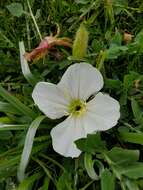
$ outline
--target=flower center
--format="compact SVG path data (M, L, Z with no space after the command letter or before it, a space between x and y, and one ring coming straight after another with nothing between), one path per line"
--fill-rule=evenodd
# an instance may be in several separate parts
M86 103L85 102L78 99L74 99L76 100L72 100L69 105L69 109L67 110L69 110L69 114L71 114L75 116L80 116L84 114L86 110Z

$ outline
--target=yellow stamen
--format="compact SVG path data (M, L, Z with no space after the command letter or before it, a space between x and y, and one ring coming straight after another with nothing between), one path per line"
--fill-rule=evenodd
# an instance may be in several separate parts
M68 112L69 110L69 114L72 114L74 116L82 116L86 111L86 102L82 101L78 99L74 99L76 100L73 100L70 102Z

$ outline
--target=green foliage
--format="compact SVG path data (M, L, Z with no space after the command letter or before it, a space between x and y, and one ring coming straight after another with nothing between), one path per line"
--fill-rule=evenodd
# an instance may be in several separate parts
M84 162L85 168L90 178L94 180L98 180L99 178L94 169L94 160L93 162L91 154L86 153L84 157Z
M35 181L42 177L42 175L39 171L39 173L36 173L24 180L22 182L17 189L18 190L26 190L32 188Z
M28 115L26 116L30 117L34 118L36 115L32 110L21 102L15 97L13 96L0 85L0 96L4 98L6 100L16 109L18 109L16 110L22 113L20 114Z
M120 132L120 136L123 141L128 142L134 143L138 144L143 145L143 133L137 133L133 132L135 133L131 132Z
M99 190L143 190L143 159L142 155L143 135L143 66L142 62L143 58L143 5L142 0L128 1L130 0L77 0L73 1L69 0L54 1L48 0L39 1L35 0L26 1L0 0L0 111L0 190ZM105 81L103 91L120 101L121 109L121 117L116 127L107 131L90 135L75 142L78 148L83 151L80 157L76 159L64 158L53 151L50 133L51 128L55 126L60 121L55 121L42 117L40 112L36 107L31 97L33 86L39 81L45 81L57 83L68 66L76 61L85 60L98 68L102 73ZM51 34L56 35L57 23L60 28L60 37L70 37L74 45L72 51L63 47L59 47L53 51L49 51L46 57L34 63L28 63L24 58L25 48L28 53L40 43L40 39ZM127 42L124 38L125 32L131 35L131 39ZM21 181L19 182L17 176L17 172Z
M102 141L99 133L95 134L91 134L87 136L87 138L80 139L76 141L76 143L77 147L83 151L90 153L100 152L104 150L105 148L104 142Z
M114 190L115 188L115 176L107 169L106 168L102 174L101 179L101 190Z
M143 124L143 115L142 111L139 106L136 100L132 98L131 103L132 108L134 117L135 117L135 122L140 125L142 126Z
M40 116L38 117L33 121L29 127L29 129L26 136L25 141L24 147L23 150L21 157L20 165L18 171L18 177L19 181L22 181L24 178L25 172L28 162L31 152L33 144L34 138L36 131L39 126L41 122L45 117L46 116Z
M139 159L139 151L137 150L129 150L116 147L115 147L107 153L108 158L113 162L120 165L121 164L129 164L135 162Z
M15 16L19 17L24 13L22 4L20 3L12 3L6 6L7 8L13 16Z
M57 190L73 190L72 185L72 178L70 173L66 172L62 173L57 182L56 186Z
M24 43L23 42L19 42L20 55L20 59L22 72L24 76L28 82L30 84L34 86L38 81L35 77L31 72L27 62L25 58L24 59L25 50Z

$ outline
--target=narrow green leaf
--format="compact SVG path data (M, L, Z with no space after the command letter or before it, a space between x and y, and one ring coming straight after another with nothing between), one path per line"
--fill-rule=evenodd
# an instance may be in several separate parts
M56 185L56 189L59 190L73 190L72 185L72 180L71 173L66 171L67 172L63 172L60 177L59 177L57 182Z
M56 185L56 181L52 176L50 171L46 166L44 163L45 162L43 162L38 159L34 158L31 158L40 165L46 174L49 179L53 181L52 182Z
M50 157L44 154L41 154L39 155L48 160L57 166L65 172L65 168L57 161Z
M143 52L143 30L142 30L136 35L136 37L135 37L136 50L138 50L139 52ZM137 46L138 45L138 46ZM137 48L138 47L138 48Z
M13 136L11 131L1 131L0 134L0 140L6 141L11 139Z
M19 181L22 181L24 178L25 171L26 167L27 167L31 152L33 144L35 133L36 135L36 131L42 121L45 117L46 116L40 116L36 118L31 124L27 133L25 141L24 148L22 154L20 163L18 171L18 175L17 173Z
M0 151L1 155L0 153L0 180L4 180L4 178L6 179L10 177L15 176L15 175L17 168L18 163L19 165L20 159L20 155L22 151L21 147L17 148L14 148L10 149L5 152L1 152L1 149ZM39 144L33 147L32 151L32 155L37 154L39 153L37 152L43 151L41 150L47 149L48 145L49 145L49 141L47 141L45 142L39 143Z
M29 127L29 125L23 124L0 124L0 131L13 130L24 130Z
M43 185L41 186L39 190L48 190L49 188L50 179L46 176L44 179Z
M22 72L25 78L28 82L30 84L34 86L38 81L31 72L29 67L27 61L24 56L25 52L25 49L23 41L22 41L20 42L19 43L20 55L20 59Z
M22 181L19 186L16 190L28 190L30 186L31 187L32 187L34 182L37 181L38 181L38 179L42 177L42 175L39 171L39 173L36 173Z
M88 153L85 153L84 158L84 165L88 174L90 178L94 180L98 180L99 178L94 169L94 161L92 159L92 155Z
M5 169L6 171L7 172L19 162L20 158L19 154L18 157L16 154L14 157L6 159L1 159L0 166L0 174L2 174Z
M127 132L120 132L120 137L123 141L132 143L139 144L143 145L143 133L139 133Z
M0 85L0 96L1 96L6 100L16 109L23 114L29 117L34 118L36 117L36 115L31 109L26 106L15 97L13 96Z
M110 23L111 26L113 26L115 21L114 14L113 5L112 1L106 0L104 0L104 7L105 21L106 27L108 22L109 23Z
M85 57L86 55L87 48L88 44L88 33L83 23L82 23L77 31L75 39L73 44L72 55L73 57L77 59L81 59Z
M8 103L0 101L0 112L8 113L15 114L19 115L20 113L18 110Z
M114 12L115 15L118 15L122 12L124 12L126 7L128 7L128 0L112 0Z
M142 126L143 126L143 113L138 104L136 100L132 98L131 103L132 108L136 123Z
M32 155L36 154L42 150L47 149L48 145L49 147L50 141L47 140L46 142L43 142L39 145L34 146L32 150Z
M132 71L133 72L129 72L131 73L125 75L123 81L123 88L122 93L120 99L120 105L123 106L127 104L128 96L128 92L131 90L133 90L133 87L134 81L139 79L140 77L141 76L137 73Z
M128 190L140 190L138 186L136 181L134 180L129 180L129 178L126 178L125 181L125 183L128 188Z
M105 169L101 176L101 190L114 190L115 188L115 178L113 174L107 169Z
M11 124L12 122L12 121L9 117L5 116L1 117L0 118L0 125L5 124Z
M0 31L0 38L2 42L4 47L11 48L16 48L14 43L9 39L10 38L6 36L5 33L5 32ZM2 49L2 46L1 47Z

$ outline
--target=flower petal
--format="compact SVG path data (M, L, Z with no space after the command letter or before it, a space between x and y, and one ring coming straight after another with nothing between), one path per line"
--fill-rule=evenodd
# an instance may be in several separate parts
M58 86L51 83L45 82L39 82L35 87L33 91L32 96L36 105L38 105L39 109L46 114L49 118L54 119L59 118L67 114L67 109L68 101L64 95L64 94Z
M89 98L90 96L96 92L98 92L103 86L103 78L100 72L95 68L91 65L87 63L78 63L71 66L67 69L58 85L60 87L66 91L69 92L71 97L73 98L85 100Z
M91 133L95 131L102 131L107 130L111 128L116 125L118 120L120 116L120 107L119 102L114 99L108 95L102 94L103 93L98 93L95 97L95 98L90 101L87 105L87 111L86 115L84 119L84 127L86 131L86 133Z
M77 148L75 143L73 142L76 140L86 136L84 129L82 126L82 120L69 116L67 119L55 127L51 130L52 142L54 150L60 154L66 157L77 157L80 155L81 151Z

